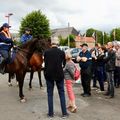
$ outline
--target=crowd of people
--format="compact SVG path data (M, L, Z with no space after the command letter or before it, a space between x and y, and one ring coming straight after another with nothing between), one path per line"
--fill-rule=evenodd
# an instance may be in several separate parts
M82 50L77 57L76 60L79 64L81 75L81 80L83 91L82 95L80 96L86 97L90 97L92 93L91 92L91 80L93 80L93 82L92 87L96 88L100 88L99 92L103 92L110 98L114 98L115 94L115 90L114 87L118 88L120 85L120 46L118 43L108 42L106 45L102 46L99 43L95 44L95 47L90 50L88 49L88 45L85 43L80 46ZM47 88L48 106L48 117L54 117L54 104L53 100L54 90L54 85L56 84L57 86L60 102L62 113L62 118L66 118L68 115L67 109L68 110L74 114L77 110L77 106L75 100L75 95L73 89L73 85L75 82L74 74L75 72L75 65L73 61L72 62L72 57L70 53L70 51L65 52L59 49L57 45L58 44L52 43L51 48L47 49L44 53L44 61L45 63L44 74L46 81ZM4 74L4 64L6 64L9 60L10 59L9 54L11 47L13 47L13 43L12 38L9 32L9 30L10 26L6 23L4 23L1 28L0 31L0 53L4 58L4 59L0 65L0 72ZM20 40L22 44L26 43L27 41L32 39L32 35L30 34L31 30L29 28L25 29L25 33L22 35ZM64 82L65 84L68 97L68 102L66 106L66 102L65 97ZM108 86L106 91L105 89L104 82L106 82L107 80Z
M92 51L91 49L92 63L93 83L93 87L97 87L98 88L97 84L97 80L99 82L100 92L105 92L104 82L106 81L108 84L108 88L106 93L104 94L110 97L107 98L113 98L115 93L114 91L114 87L118 88L120 84L120 79L119 75L120 73L118 69L119 69L120 65L119 66L120 62L120 47L119 43L108 42L106 45L107 46L101 46L98 44L96 44L94 49ZM118 72L115 72L116 71Z
M85 43L81 45L82 50L76 60L79 64L81 73L81 80L83 91L82 95L80 96L86 97L90 97L92 93L91 92L91 87L99 89L99 92L103 92L107 97L108 98L114 98L115 94L115 86L117 89L120 85L120 46L117 42L113 44L113 42L109 42L104 46L99 45L101 44L95 44L95 47L90 50L88 49L88 45ZM66 52L61 51L56 47L58 46L54 44L51 48L46 51L45 52L44 56L45 62L45 70L44 72L46 80L47 85L48 101L48 116L53 118L54 114L53 103L53 97L54 83L56 83L58 89L58 93L59 93L62 111L63 116L67 116L68 115L66 111L66 109L74 113L77 111L77 106L75 102L75 95L73 89L73 85L75 81L74 77L75 67L74 63L73 63L71 54L70 54L69 50ZM65 101L64 87L64 83L65 83L67 95L68 95L68 100L67 107L64 106L66 106ZM104 83L107 82L107 84L108 82L107 89L105 89ZM62 67L62 62L63 64L66 58L66 65L65 63ZM92 86L91 85L91 80L93 81Z
M82 53L81 51L78 57L77 58L77 62L78 60L81 70L81 80L83 89L83 93L81 94L83 97L87 97L91 96L91 80L93 80L93 88L100 88L99 92L101 92L105 93L106 96L108 96L108 98L113 98L115 94L115 90L114 87L118 88L120 85L120 65L120 47L119 43L108 42L105 46L101 46L100 44L95 44L95 47L88 51L88 46L87 44L83 44L82 47ZM107 82L108 84L107 93L105 90L104 83ZM97 80L99 84L99 86L98 87Z

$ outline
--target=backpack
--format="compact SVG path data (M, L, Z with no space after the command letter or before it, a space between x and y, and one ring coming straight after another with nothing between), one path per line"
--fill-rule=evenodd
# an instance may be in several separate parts
M80 77L80 72L76 65L75 66L75 70L74 77L75 81L79 79Z

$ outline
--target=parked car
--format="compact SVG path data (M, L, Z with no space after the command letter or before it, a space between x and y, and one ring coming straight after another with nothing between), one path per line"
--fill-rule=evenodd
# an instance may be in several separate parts
M81 49L79 48L72 48L71 47L70 52L72 56L72 60L75 62L77 62L76 59L79 54L81 51Z
M65 52L68 48L69 50L69 46L59 46L58 48Z

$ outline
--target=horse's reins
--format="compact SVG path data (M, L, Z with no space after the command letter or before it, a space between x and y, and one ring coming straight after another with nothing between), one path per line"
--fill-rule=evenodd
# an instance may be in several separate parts
M31 52L24 50L18 46L16 46L17 49L27 54L28 52L30 55ZM23 55L19 53L22 57ZM43 54L43 53L44 52L40 53Z
M14 47L21 51L27 53L31 53L28 51L24 50L18 46Z

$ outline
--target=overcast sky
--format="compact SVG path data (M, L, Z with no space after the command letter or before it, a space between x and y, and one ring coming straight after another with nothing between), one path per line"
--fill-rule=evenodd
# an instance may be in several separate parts
M74 26L77 30L81 30L82 31L92 27L97 29L100 30L110 31L112 29L116 27L120 27L120 0L1 0L0 3L0 25L1 25L5 22L7 22L7 18L4 16L7 15L9 13L13 13L13 14L10 18L10 24L12 27L12 29L17 30L19 29L21 19L29 13L34 10L36 10L40 9L42 12L42 13L46 15L50 22L50 27L51 29L56 28L60 28L67 27L68 25L68 21L70 24L70 26Z

